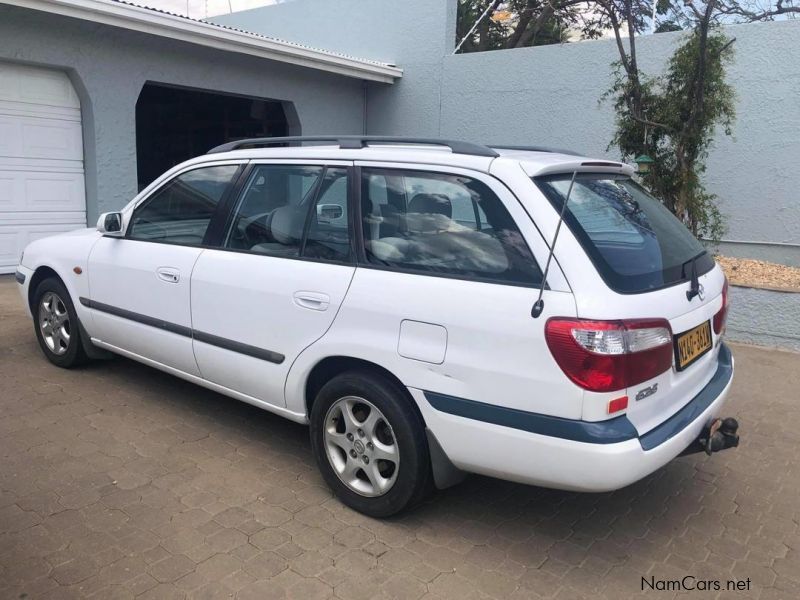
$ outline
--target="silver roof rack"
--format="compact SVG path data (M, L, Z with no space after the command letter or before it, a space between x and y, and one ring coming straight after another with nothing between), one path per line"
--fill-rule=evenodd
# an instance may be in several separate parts
M301 136L252 138L239 140L226 143L213 148L206 153L211 154L246 148L266 147L276 145L309 142L335 142L343 149L360 149L372 144L393 144L441 146L450 148L453 153L496 158L499 154L491 148L483 145L460 141L429 138L399 137L386 136L330 135L332 136Z

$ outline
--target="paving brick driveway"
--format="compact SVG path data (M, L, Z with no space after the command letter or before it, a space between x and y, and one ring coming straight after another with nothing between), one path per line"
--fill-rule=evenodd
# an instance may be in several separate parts
M390 521L375 521L348 510L331 497L314 467L305 428L122 358L70 372L51 366L41 355L10 278L1 277L0 290L0 598L298 598L460 598L623 598L641 593L641 577L751 580L750 591L733 594L697 593L697 597L800 598L800 461L800 355L736 346L737 372L730 412L740 417L744 436L741 448L710 457L681 458L642 482L612 494L585 495L545 490L477 477L443 493L412 513ZM644 595L668 599L673 593L647 591Z

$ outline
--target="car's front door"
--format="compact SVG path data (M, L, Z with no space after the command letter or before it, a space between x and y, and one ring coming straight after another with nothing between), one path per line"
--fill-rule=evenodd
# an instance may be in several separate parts
M198 259L192 274L191 307L194 332L194 353L203 378L270 405L285 406L284 386L288 370L299 353L322 336L329 328L344 298L354 273L349 173L351 165L342 161L321 163L290 161L274 161L267 164L253 164L218 249L206 249Z
M135 207L128 221L125 237L102 237L93 248L88 261L90 297L81 299L82 303L92 309L93 317L92 336L116 348L193 375L200 375L192 350L192 327L189 303L191 273L211 229L212 220L218 221L220 204L230 190L242 166L238 164L218 164L188 170L171 179Z

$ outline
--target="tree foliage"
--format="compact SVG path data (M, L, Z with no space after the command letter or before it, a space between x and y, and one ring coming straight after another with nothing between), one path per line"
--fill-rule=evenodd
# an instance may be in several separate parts
M705 42L708 56L700 83L699 100L696 87L698 57L701 45L701 33L692 30L670 58L665 74L653 77L639 74L641 119L634 114L631 100L632 85L621 65L617 62L614 82L609 94L613 99L616 115L616 130L611 145L618 147L624 158L631 160L643 154L655 159L649 172L642 175L643 183L675 214L695 233L718 241L724 232L724 225L713 195L706 190L702 182L706 157L716 129L720 126L729 136L735 115L735 92L725 80L725 68L732 58L732 40L718 32L709 35Z
M696 8L709 5L704 2L699 4L693 0L573 0L458 0L457 40L464 40L459 52L470 52L552 44L609 36L613 33L612 18L617 17L624 37L629 29L638 35L652 25L653 2L657 3L656 33L694 29L700 14ZM800 16L800 0L714 0L710 20L714 24L780 19ZM473 28L483 14L485 17ZM503 14L509 18L497 18Z
M627 160L643 154L655 159L649 172L643 175L644 182L695 234L718 241L724 233L724 223L714 195L707 191L702 180L713 135L719 126L730 136L735 113L735 93L725 79L725 68L732 58L734 40L720 30L719 24L740 21L773 19L778 15L794 15L800 11L790 0L780 0L757 13L753 5L743 9L740 0L683 0L679 3L668 0L657 0L656 11L673 27L687 31L662 75L650 76L642 72L637 61L636 35L642 32L641 7L637 0L598 0L601 12L613 29L620 57L616 66L614 82L608 93L613 99L616 112L616 130L611 145L616 145ZM619 23L628 23L628 37L624 36Z
M586 0L458 0L457 40L464 40L459 52L482 51L544 45L568 42L570 32L577 31L584 32L585 12L591 3ZM496 19L492 16L501 14L507 15L509 19ZM473 30L474 26L484 13L486 15ZM587 31L585 37L593 37L591 32Z

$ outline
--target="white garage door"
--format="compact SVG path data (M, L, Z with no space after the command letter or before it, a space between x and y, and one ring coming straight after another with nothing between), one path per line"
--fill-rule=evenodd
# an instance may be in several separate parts
M46 236L86 226L86 213L80 104L76 93L67 75L59 71L0 62L0 273L12 273L22 250L28 242Z

